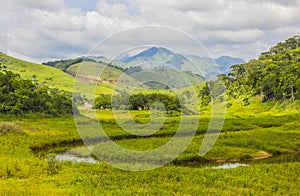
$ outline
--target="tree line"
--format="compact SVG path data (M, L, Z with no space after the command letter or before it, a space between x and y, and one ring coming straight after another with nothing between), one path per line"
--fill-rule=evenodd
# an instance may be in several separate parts
M66 93L35 84L31 80L25 79L21 79L20 75L12 72L5 69L5 67L0 65L0 113L3 114L15 115L32 114L43 114L49 116L53 116L72 115L72 102L70 97ZM74 106L74 112L78 113L78 111Z
M137 94L132 94L134 95L124 94L116 95L112 96L107 94L101 94L95 98L95 104L94 104L96 109L116 109L145 110L154 109L161 110L180 111L181 106L180 102L176 96L165 94L154 93L148 94L144 94L141 93Z
M261 54L258 59L254 59L244 64L231 66L231 71L228 75L222 74L218 76L218 80L213 82L209 82L200 90L199 97L203 99L206 105L210 100L209 86L211 86L219 80L223 80L227 90L227 93L230 98L243 100L244 104L249 104L249 98L255 96L261 96L261 101L265 102L287 100L291 100L293 103L296 99L300 99L300 36L295 36L283 42L279 43L268 51Z

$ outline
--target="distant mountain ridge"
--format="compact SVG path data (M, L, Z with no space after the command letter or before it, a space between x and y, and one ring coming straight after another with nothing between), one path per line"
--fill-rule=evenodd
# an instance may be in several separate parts
M230 66L237 64L243 64L246 62L240 58L235 58L228 56L223 56L216 58L206 57L202 57L194 55L185 54L185 55L173 52L171 50L161 47L150 47L134 55L124 54L117 59L111 60L103 56L92 56L80 57L76 59L64 60L52 62L44 63L43 64L51 66L56 67L64 71L74 64L79 63L83 61L90 61L108 65L118 69L124 71L130 68L140 66L144 69L161 67L165 67L169 69L176 69L182 71L187 71L210 79L220 74L226 74L231 73ZM216 66L216 65L218 65L218 70Z
M185 55L173 52L165 48L161 47L152 47L132 56L127 54L119 60L123 63L128 67L135 66L148 63L149 64L157 62L161 63L165 63L169 67L171 67L176 69L188 71L193 71L187 69L195 66L192 65L195 65L201 70L206 73L210 73L212 70L215 64L217 64L220 70L220 73L227 74L230 72L230 66L237 64L243 64L246 62L240 58L236 58L228 56L222 56L217 58L205 57L201 57L194 55ZM214 74L219 74L218 72Z

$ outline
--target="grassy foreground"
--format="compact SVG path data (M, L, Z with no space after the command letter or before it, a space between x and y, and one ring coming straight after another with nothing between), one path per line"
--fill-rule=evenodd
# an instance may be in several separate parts
M96 164L63 162L57 162L50 153L46 156L34 154L32 150L58 147L80 142L80 138L76 130L73 118L25 119L1 118L0 151L0 195L113 195L130 195L135 194L150 195L197 195L201 194L234 195L249 195L254 194L273 195L299 195L300 171L300 162L288 162L268 164L261 163L232 169L213 169L200 166L201 161L224 161L245 160L266 155L273 155L297 152L300 148L300 120L298 111L293 111L277 113L277 111L265 110L266 106L257 109L257 110L242 117L235 107L235 112L229 109L220 138L210 152L202 158L198 158L197 153L203 137L203 132L209 121L208 114L203 116L197 131L197 135L185 152L172 163L164 167L149 171L139 172L134 172L119 170L103 163ZM130 139L112 119L109 111L98 112L102 122L109 135L118 138L117 143L122 146L137 150L152 149L168 141L174 132L174 122L178 121L178 117L170 117L160 132L156 133L155 137L145 139L141 138ZM132 115L142 122L147 121L145 113L135 111ZM253 110L250 105L243 110ZM83 121L87 118L82 117Z

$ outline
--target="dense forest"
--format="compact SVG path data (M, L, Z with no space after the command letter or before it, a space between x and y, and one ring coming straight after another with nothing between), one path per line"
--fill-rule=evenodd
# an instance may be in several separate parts
M261 54L258 59L251 60L244 64L231 66L231 72L227 75L222 74L218 76L218 79L224 81L227 91L228 97L231 99L235 99L242 100L246 105L249 104L249 99L254 96L260 96L262 102L278 101L289 100L293 103L296 99L300 99L300 36L295 36L281 43L279 43L268 51ZM213 89L212 85L216 84L216 80L212 82L207 82L201 90L199 96L203 105L207 105L210 101L210 89Z
M293 101L300 98L300 37L296 36L289 39L284 42L280 43L273 47L267 52L261 54L257 60L252 60L242 65L235 65L231 67L232 71L226 78L225 76L226 85L230 95L234 98L244 97L246 98L257 95L261 95L264 102L269 101L276 101L285 99L289 99Z
M57 116L72 115L72 103L71 98L64 93L59 91L35 84L31 80L21 79L20 74L15 74L12 72L5 69L6 67L0 65L0 113L5 114L13 115L34 114L42 114L48 116ZM78 112L75 107L73 108Z

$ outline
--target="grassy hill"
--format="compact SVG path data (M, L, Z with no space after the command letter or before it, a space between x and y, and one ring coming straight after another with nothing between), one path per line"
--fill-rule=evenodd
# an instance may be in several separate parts
M103 83L107 83L114 84L118 81L118 86L122 86L124 85L129 88L140 84L140 87L135 91L137 92L146 91L153 92L153 90L159 90L164 92L167 88L163 88L168 84L172 84L168 88L180 89L178 88L184 88L191 85L195 85L204 83L204 79L202 77L183 71L177 71L173 69L155 70L151 69L147 69L136 72L130 73L125 73L120 70L106 65L101 63L86 61L88 62L83 62L72 65L66 69L66 72L74 76L80 68L80 73L77 77L85 81L93 81L99 79L97 73L101 72L100 79ZM161 79L160 84L159 82L155 83L156 79ZM150 81L154 79L154 82L143 82L146 81ZM143 85L139 83L145 83ZM123 78L120 80L118 79Z
M165 86L167 85L169 88L178 89L187 87L193 85L201 84L204 83L204 79L202 77L183 71L177 71L174 69L155 70L151 69L146 69L139 72L135 72L129 75L131 76L139 81L149 81L153 80L160 83ZM155 88L155 84L151 83L147 85L154 90Z
M66 69L66 72L74 76L75 76L77 72L79 69L80 67L80 74L87 78L88 79L92 79L99 76L96 74L101 72L100 79L109 83L113 83L118 80L118 78L124 75L125 78L129 80L131 80L133 79L129 77L120 70L114 68L101 63L84 61L84 62L79 63L72 65Z
M20 74L22 78L26 79L30 79L40 84L43 84L51 88L55 88L66 91L71 92L73 91L75 79L70 75L58 69L49 66L45 66L40 64L32 63L17 59L4 54L0 53L0 63L4 66L6 66L8 70L12 71L12 72ZM74 90L77 92L93 91L93 87L90 83L83 81L77 81L76 83L78 87ZM106 93L110 93L113 88L112 84L107 83L97 87L97 92Z
M7 70L20 74L23 79L28 79L32 80L37 83L45 85L51 88L55 88L61 90L71 92L75 91L81 93L94 91L94 85L90 82L94 82L98 77L95 73L99 72L99 69L103 71L100 77L102 81L96 88L96 94L108 94L112 92L115 86L115 83L121 75L123 78L123 84L118 85L118 91L127 90L132 86L135 86L138 82L133 78L121 71L112 67L100 63L92 62L82 62L72 65L67 68L66 72L54 67L29 62L25 61L0 53L0 61L1 65L7 67ZM148 88L141 84L136 90L136 92L143 92L147 91L151 92L154 90L147 90ZM82 77L77 77L80 79L75 79L75 74L79 67ZM76 82L77 87L74 90L74 82Z

